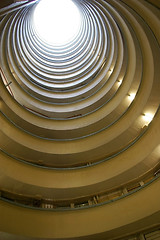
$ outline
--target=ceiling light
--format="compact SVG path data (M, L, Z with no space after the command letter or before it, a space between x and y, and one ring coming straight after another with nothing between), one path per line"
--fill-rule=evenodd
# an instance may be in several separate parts
M136 94L135 93L131 93L129 94L128 95L129 98L132 102L134 99Z
M119 86L122 84L122 79L120 79L117 81Z
M148 112L144 114L143 115L143 120L145 121L145 125L148 125L153 119L154 115L152 113L148 113Z

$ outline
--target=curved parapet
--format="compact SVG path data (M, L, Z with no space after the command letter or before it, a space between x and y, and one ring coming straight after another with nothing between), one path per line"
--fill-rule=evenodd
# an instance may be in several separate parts
M159 189L160 185L160 181L156 180L144 188L124 198L105 204L96 207L77 210L59 210L61 211L53 210L38 210L33 208L23 207L3 201L0 201L1 218L3 218L1 225L1 231L28 237L51 239L111 239L139 231L145 228L155 226L160 220L160 209L159 205L160 193Z

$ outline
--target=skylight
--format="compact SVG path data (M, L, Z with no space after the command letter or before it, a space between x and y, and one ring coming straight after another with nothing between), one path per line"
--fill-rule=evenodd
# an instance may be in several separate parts
M79 10L74 1L70 0L41 0L37 5L35 9L33 18L33 22L36 32L40 38L44 41L49 44L56 45L60 46L69 43L78 33L80 29L81 22L81 18Z

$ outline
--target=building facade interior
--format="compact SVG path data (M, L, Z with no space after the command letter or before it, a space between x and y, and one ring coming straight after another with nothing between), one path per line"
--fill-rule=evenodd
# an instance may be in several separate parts
M61 3L59 13L55 7L49 9L52 15L58 14L54 21L45 24L44 31L49 24L49 31L53 40L61 32L60 40L56 42L47 42L45 34L41 35L36 27L35 18L35 13L43 0L22 1L0 0L0 160L0 240L119 240L160 240L160 88L160 0L50 0ZM72 23L78 28L69 40L63 41ZM74 11L68 12L69 7L65 6L63 13L61 10L65 3L74 5ZM40 16L42 23L48 18L44 14L45 6ZM70 23L62 30L64 23L68 20L68 16L72 17ZM76 16L79 16L79 23L74 24ZM60 19L62 23L55 34L55 27L59 26Z

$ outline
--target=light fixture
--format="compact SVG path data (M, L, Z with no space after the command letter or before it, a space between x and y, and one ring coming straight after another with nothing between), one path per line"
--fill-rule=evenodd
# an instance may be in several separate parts
M134 99L136 94L135 93L131 93L129 94L128 95L129 98L132 102Z
M151 113L147 112L143 114L141 115L143 115L143 119L145 123L146 126L150 125L149 124L153 119L154 115Z
M74 2L75 1L69 0L41 0L37 5L34 11L33 18L33 25L38 36L44 41L49 44L55 45L57 46L66 44L73 40L74 38L78 33L80 29L81 21L81 16L78 8Z
M119 86L122 84L122 79L120 79L117 81Z

